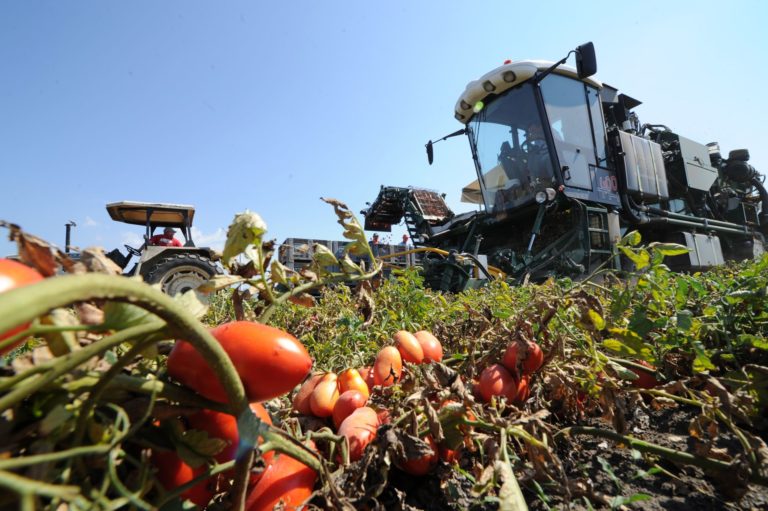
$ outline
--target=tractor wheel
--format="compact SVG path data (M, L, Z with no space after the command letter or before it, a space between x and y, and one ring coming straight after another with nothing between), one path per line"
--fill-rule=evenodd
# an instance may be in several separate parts
M191 289L195 289L215 275L221 273L220 269L208 259L200 255L187 253L174 255L161 259L144 273L146 282L151 284L160 283L164 293L173 296Z

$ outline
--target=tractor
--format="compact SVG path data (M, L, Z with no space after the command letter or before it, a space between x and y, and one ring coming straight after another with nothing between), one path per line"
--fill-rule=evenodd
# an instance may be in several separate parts
M477 176L461 190L461 201L477 205L477 210L455 215L445 202L445 195L432 190L409 187L382 186L377 198L363 213L367 230L386 231L403 220L417 249L428 252L422 263L427 284L434 288L454 292L483 282L490 267L517 281L540 281L552 276L582 278L606 266L619 270L628 263L617 256L616 244L629 231L639 231L644 242L675 243L689 248L688 253L665 259L670 269L693 272L729 261L757 257L763 253L768 222L768 200L763 177L749 163L749 150L737 149L724 156L717 143L702 144L689 139L660 124L642 124L634 110L641 102L594 78L597 68L594 46L586 42L557 62L535 61L509 61L468 84L455 105L454 116L464 127L426 146L428 163L433 164L435 143L457 136L466 135ZM575 54L576 68L564 65L571 54Z
M141 275L145 281L152 284L159 283L163 291L171 296L197 287L222 271L216 262L219 257L213 249L194 246L191 229L195 211L194 206L174 204L133 202L124 201L107 204L106 208L111 218L116 221L145 227L144 242L139 249L125 244L128 256L115 249L105 254L125 271L133 255L139 259L125 275ZM150 241L156 229L169 227L180 231L185 240L182 247L151 245Z

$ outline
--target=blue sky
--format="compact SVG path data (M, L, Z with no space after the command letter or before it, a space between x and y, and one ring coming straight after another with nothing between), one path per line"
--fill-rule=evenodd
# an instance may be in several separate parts
M138 245L142 229L110 221L104 204L121 200L172 202L196 205L197 244L221 246L227 226L235 214L247 208L261 214L278 242L288 237L339 239L341 232L330 207L318 200L321 195L341 199L357 212L376 197L380 185L423 186L445 192L454 211L467 210L459 201L460 188L474 178L467 141L462 137L438 144L434 166L428 167L423 144L461 127L453 118L453 106L467 83L509 59L558 59L580 43L594 41L598 60L597 78L644 102L637 110L642 122L663 124L698 142L719 141L723 150L749 147L753 165L765 174L768 164L764 119L768 113L766 64L768 3L757 0L725 2L629 2L397 1L255 2L170 0L121 2L8 0L0 3L0 218L20 224L27 231L64 246L64 223L74 220L73 243L82 247L100 245L110 249L128 242ZM0 255L14 254L16 248L2 237ZM392 234L397 240L406 229L399 225Z

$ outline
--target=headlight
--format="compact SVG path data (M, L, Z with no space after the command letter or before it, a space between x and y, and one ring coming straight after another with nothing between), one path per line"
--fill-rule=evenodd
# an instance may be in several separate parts
M554 200L556 196L556 191L552 188L547 188L543 190L536 193L535 197L536 203L541 204L546 202L550 202Z
M547 195L545 191L540 191L536 193L535 198L535 199L538 204L542 204L547 201Z

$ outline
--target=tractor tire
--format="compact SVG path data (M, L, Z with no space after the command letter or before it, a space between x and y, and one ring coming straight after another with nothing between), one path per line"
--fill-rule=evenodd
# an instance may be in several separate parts
M191 289L195 289L215 275L222 273L220 269L210 260L198 254L181 253L160 259L144 273L145 281L151 284L160 283L163 292L172 296Z

